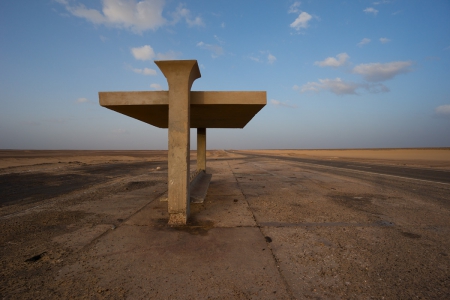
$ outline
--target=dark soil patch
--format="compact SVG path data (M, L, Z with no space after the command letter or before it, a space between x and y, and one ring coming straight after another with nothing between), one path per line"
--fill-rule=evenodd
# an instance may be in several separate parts
M157 185L155 181L136 181L134 182L130 182L126 185L125 190L130 191L141 189Z
M104 179L95 176L76 174L60 174L38 173L14 173L10 174L0 175L0 207L1 207L13 204L25 204L37 202L46 199L56 197L60 195L69 193L79 189L85 188L91 185L104 181Z

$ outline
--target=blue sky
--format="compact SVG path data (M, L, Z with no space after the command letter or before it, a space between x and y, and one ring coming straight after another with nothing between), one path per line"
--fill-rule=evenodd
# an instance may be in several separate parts
M266 90L268 105L243 129L208 129L208 149L227 149L274 148L287 149L415 147L450 147L450 2L446 0L418 1L412 0L282 1L278 0L212 1L142 0L50 0L20 1L6 0L0 2L0 149L167 149L167 130L156 128L99 106L97 92L103 91L167 90L166 80L153 61L159 59L197 59L203 76L194 82L192 90ZM192 130L191 143L195 150L195 134Z

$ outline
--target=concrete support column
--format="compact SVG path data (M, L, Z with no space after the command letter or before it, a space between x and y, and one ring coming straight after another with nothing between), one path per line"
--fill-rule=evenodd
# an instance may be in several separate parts
M204 170L206 173L206 128L197 128L197 170Z
M201 77L197 62L196 60L185 60L181 61L154 61L167 79L169 88L168 94L169 100L168 133L168 201L169 225L185 225L190 214L189 207L190 200L189 187L190 159L190 90L195 79Z

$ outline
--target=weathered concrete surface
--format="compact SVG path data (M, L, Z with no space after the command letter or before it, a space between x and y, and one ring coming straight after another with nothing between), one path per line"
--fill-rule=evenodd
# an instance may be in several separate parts
M190 91L190 98L191 103L190 112L190 124L191 128L244 128L249 121L266 105L266 91ZM168 128L168 112L169 108L168 95L168 91L140 91L138 92L99 92L99 97L100 105L120 113L160 128Z
M52 163L41 165L1 169L0 181L11 187L9 195L27 198L34 197L25 191L37 181L47 186L47 198L30 201L15 200L0 208L0 244L1 248L0 297L8 299L87 298L92 299L154 298L185 299L213 298L224 299L377 299L448 299L450 295L450 212L449 185L360 173L349 170L328 169L285 160L233 154L222 151L208 151L208 173L214 173L205 203L191 205L191 222L185 227L168 227L167 204L158 200L166 190L167 162L158 161L150 162L143 168L137 163L110 160L106 163L86 164ZM51 189L62 189L68 182L55 180L68 174L79 175L73 178L104 179L90 185L79 184L77 188L63 194L51 193ZM23 176L28 181L16 180ZM134 168L124 168L128 164Z
M198 170L206 170L206 128L243 128L266 103L266 92L201 92L191 93L191 88L194 81L201 77L200 71L196 60L154 61L167 79L169 88L168 92L99 92L99 102L103 106L155 126L169 129L169 137L168 148L169 152L168 163L168 195L169 225L182 225L186 223L190 213L189 165L190 147L190 128L197 128L198 142L198 153L197 166ZM191 97L195 99L191 104Z
M203 203L206 197L209 186L211 180L212 174L207 174L205 171L201 170L202 171L198 171L197 170L198 174L194 180L190 182L190 201L196 203Z
M166 78L169 86L168 99L169 104L168 119L168 198L169 224L174 225L186 224L190 211L190 190L189 186L190 162L190 90L194 81L201 77L198 65L196 60L184 60L182 61L155 61L155 62Z
M207 149L206 142L206 128L197 128L197 170L206 170L206 147Z

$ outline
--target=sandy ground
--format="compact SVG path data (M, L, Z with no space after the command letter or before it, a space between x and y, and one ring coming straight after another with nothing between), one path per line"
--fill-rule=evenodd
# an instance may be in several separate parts
M57 164L77 163L88 164L96 164L110 162L115 162L119 161L123 162L154 161L161 160L163 161L167 159L167 151L59 151L45 150L41 151L25 150L0 150L0 171L8 171L3 169L8 168L33 166L33 169L43 165L47 166Z
M426 168L437 168L450 170L450 148L411 148L407 149L357 149L327 150L248 150L248 152L262 154L279 155L308 158L316 158L334 160L343 160L369 162L392 165L411 166Z
M412 149L364 149L354 150L350 149L334 150L246 150L247 153L290 156L294 157L315 158L334 160L344 160L370 162L384 164L411 166L446 169L450 169L450 148L432 148L428 149L422 148ZM42 151L24 150L0 150L0 172L8 172L8 168L33 166L34 169L42 165L49 165L59 163L74 163L95 164L113 162L163 161L167 160L167 151L57 151L47 150ZM208 151L208 158L216 158L226 155L219 151ZM191 159L195 159L196 152L191 150Z
M167 190L167 153L147 151L44 151L0 151L0 170L0 298L6 299L316 299L450 299L450 185L373 175L254 156L249 151L239 154L222 151L209 151L207 172L214 174L204 204L191 204L191 219L186 227L167 227L167 202L160 201ZM380 157L380 150L358 156L339 151L341 159L429 168L442 168L442 163L448 163L448 156L424 156L422 151L410 150L406 159ZM330 158L333 152L314 152L314 157ZM279 155L307 155L289 149Z

